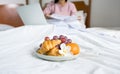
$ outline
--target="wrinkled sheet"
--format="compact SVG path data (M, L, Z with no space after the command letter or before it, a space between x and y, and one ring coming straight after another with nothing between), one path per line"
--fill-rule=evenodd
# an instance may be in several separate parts
M96 32L103 35L107 35L111 36L115 38L120 38L120 27L91 27L93 28L88 28L87 30Z
M55 73L60 74L120 74L120 39L112 37L111 36L98 34L97 32L89 31L85 29L81 29L77 30L73 28L64 27L60 27L49 25L47 26L25 26L9 30L0 32L0 74L57 74ZM80 55L77 59L69 61L57 62L53 62L40 59L39 58L35 56L33 52L36 47L39 47L39 44L43 41L45 36L48 36L59 35L61 34L66 35L71 38L74 42L78 43L81 49L81 51Z

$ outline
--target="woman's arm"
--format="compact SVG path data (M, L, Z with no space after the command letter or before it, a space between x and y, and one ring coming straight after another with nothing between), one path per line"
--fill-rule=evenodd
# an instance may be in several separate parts
M46 18L49 18L50 16L51 11L50 7L46 6L43 12Z
M49 2L51 3L48 3L43 11L44 14L46 18L50 18L50 14L52 13L52 8L53 2Z
M77 12L77 10L74 4L72 2L70 5L71 12L71 16L76 14Z
M46 14L45 16L47 19L51 19L51 15L50 14Z
M75 6L72 2L71 4L71 16L72 16L76 15L77 11L76 7ZM78 16L78 20L81 20L81 16Z

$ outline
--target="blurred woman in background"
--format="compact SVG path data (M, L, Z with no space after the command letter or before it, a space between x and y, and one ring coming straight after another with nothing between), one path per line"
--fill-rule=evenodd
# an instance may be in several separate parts
M71 2L70 2L67 0L53 0L55 1L50 1L52 2L48 3L44 10L44 15L48 18L51 16L49 15L56 14L66 16L70 16L75 15L75 14L77 11L75 5Z

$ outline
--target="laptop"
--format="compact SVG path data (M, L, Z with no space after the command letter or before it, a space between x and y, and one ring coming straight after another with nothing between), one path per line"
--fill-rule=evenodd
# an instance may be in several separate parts
M48 24L42 10L40 4L38 3L34 3L36 4L32 4L18 7L17 10L18 13L22 20L25 25L48 25Z

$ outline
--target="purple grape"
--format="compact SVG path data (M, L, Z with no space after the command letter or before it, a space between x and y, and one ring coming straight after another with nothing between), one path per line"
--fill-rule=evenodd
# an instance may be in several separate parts
M50 38L49 37L45 37L45 40L50 40Z
M63 37L67 40L68 39L67 36L65 36Z
M56 40L58 39L58 36L53 36L53 39Z
M42 42L40 45L41 48L42 44Z
M61 39L65 37L64 35L60 35L59 38Z
M67 43L72 43L72 40L71 39L67 39Z
M55 46L60 50L61 48L60 49L60 44Z
M65 38L61 38L61 42L64 43L66 43L66 39Z

